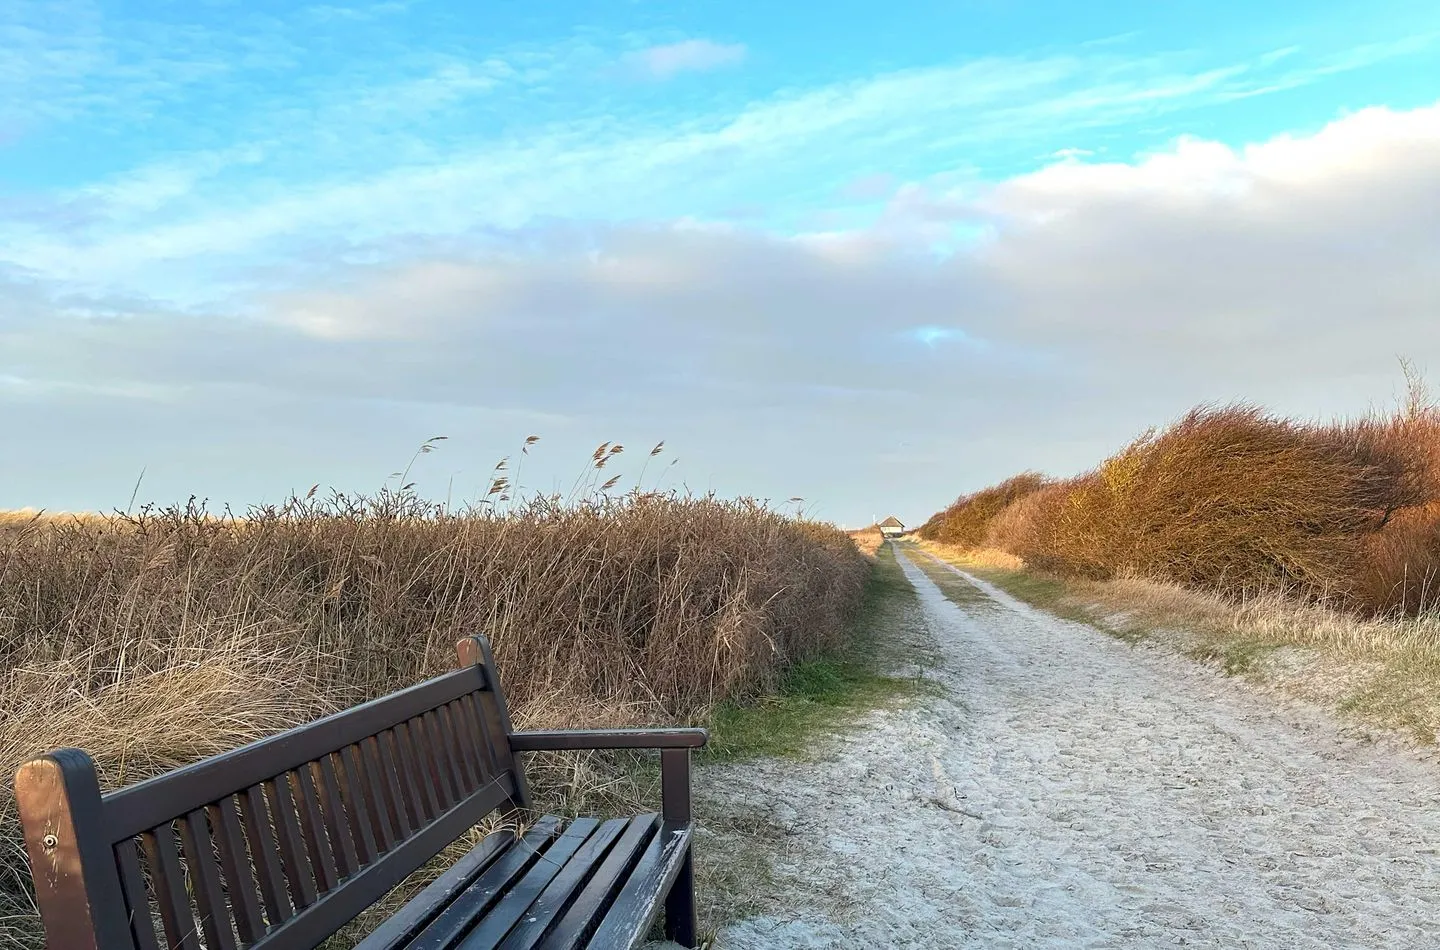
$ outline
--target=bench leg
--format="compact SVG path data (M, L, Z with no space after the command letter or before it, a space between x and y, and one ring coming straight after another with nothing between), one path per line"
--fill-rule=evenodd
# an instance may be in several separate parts
M692 948L697 944L694 890L693 853L688 851L678 875L667 896L665 910L665 933L667 938L687 948Z

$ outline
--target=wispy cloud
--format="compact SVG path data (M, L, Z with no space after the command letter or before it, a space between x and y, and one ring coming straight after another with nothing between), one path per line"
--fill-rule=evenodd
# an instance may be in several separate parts
M55 211L103 195L82 227L46 228L35 213L25 222L0 223L0 241L13 249L13 262L49 275L164 295L228 269L235 276L267 261L313 259L318 248L409 243L422 237L471 241L486 229L512 229L547 218L715 216L728 208L784 199L788 210L823 207L846 182L903 157L928 164L984 163L1006 153L1050 154L1071 145L1081 132L1145 120L1223 101L1243 89L1264 87L1276 80L1263 63L1237 63L1185 71L1186 57L1119 58L1109 53L1000 58L895 72L683 115L648 111L569 112L564 118L522 124L500 135L459 120L482 95L497 110L525 90L549 88L572 67L564 56L531 52L432 63L416 75L322 92L315 103L291 102L259 117L237 119L251 135L245 146L164 159L78 193L51 196Z
M452 243L417 241L379 264L330 261L322 276L300 270L288 289L250 289L246 313L217 311L202 318L152 301L77 300L70 284L0 272L0 397L23 428L26 405L87 399L93 415L112 411L115 395L165 404L178 431L225 422L227 438L273 443L273 418L326 412L317 457L366 443L381 429L368 406L445 419L495 438L533 420L595 420L656 435L703 430L707 441L786 453L794 479L827 484L836 464L824 445L916 440L926 451L959 452L1064 471L1092 461L1103 443L1206 398L1291 396L1309 380L1325 380L1302 412L1344 409L1358 387L1369 398L1392 370L1394 353L1440 355L1435 259L1440 259L1440 107L1410 111L1370 110L1346 116L1314 135L1279 136L1241 149L1192 138L1131 162L1094 163L1071 158L984 188L923 180L898 189L882 227L859 227L823 235L783 236L753 228L681 221L643 225L537 221ZM940 255L932 253L933 229L947 221L988 223L988 238ZM857 480L889 478L879 462L861 461ZM935 405L964 432L935 433ZM884 398L851 398L857 388L886 389ZM365 432L351 420L364 404Z
M674 43L654 46L628 54L626 60L643 75L656 80L667 80L685 72L703 72L737 65L746 59L747 47L740 43L720 43L704 39L692 39Z

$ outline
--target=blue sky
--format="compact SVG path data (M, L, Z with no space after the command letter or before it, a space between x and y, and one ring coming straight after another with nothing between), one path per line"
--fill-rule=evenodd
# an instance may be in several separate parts
M600 441L669 445L672 484L780 499L803 495L815 514L852 524L889 509L916 520L962 491L1022 468L1079 471L1139 429L1205 399L1253 398L1301 414L1356 411L1393 392L1398 354L1424 363L1439 351L1435 277L1440 10L1428 3L759 3L633 2L127 3L13 0L0 8L0 411L6 415L7 481L0 505L84 509L123 505L143 468L142 498L260 502L312 484L373 488L431 434L450 439L416 468L425 491L470 496L495 460L538 433L533 488L568 482Z

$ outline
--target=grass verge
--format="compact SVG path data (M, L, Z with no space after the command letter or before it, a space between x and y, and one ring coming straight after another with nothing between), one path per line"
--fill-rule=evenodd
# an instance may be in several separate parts
M1363 731L1373 728L1396 732L1420 744L1433 745L1440 731L1440 615L1372 619L1271 593L1236 601L1172 584L1135 578L1098 581L1067 579L1027 569L1018 562L921 541L918 549L974 575L1016 598L1065 619L1086 623L1109 635L1133 644L1145 642L1169 649L1250 683L1329 708Z
M822 657L794 665L783 675L776 693L751 702L724 702L715 709L710 720L711 740L700 757L705 762L732 761L758 756L801 756L824 734L833 733L860 714L897 699L917 695L935 687L922 674L928 664L924 655L903 655L884 634L887 626L908 611L916 595L890 546L880 548L850 635L841 646Z
M703 835L697 846L697 894L705 938L712 942L718 929L732 921L772 911L780 888L777 864L785 853L798 845L789 832L770 817L770 809L748 801L725 801L706 793L706 771L757 757L803 758L867 712L931 693L939 688L924 673L936 663L917 596L895 556L893 545L879 547L860 609L844 646L824 656L792 666L773 695L747 703L728 702L716 708L710 721L711 740L699 759L696 790Z

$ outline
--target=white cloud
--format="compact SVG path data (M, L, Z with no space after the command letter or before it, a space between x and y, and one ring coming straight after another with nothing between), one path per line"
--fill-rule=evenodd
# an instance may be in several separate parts
M726 44L703 39L692 39L670 44L653 46L627 55L627 61L651 78L665 80L686 72L702 72L735 65L742 63L747 54L746 46L740 43Z
M523 129L499 139L467 136L463 124L406 137L387 124L397 115L444 123L448 107L547 75L543 65L514 66L506 57L430 63L415 77L356 87L312 110L299 102L277 107L274 134L245 147L137 169L100 188L113 201L80 224L46 229L38 214L19 224L0 221L0 239L12 262L55 277L164 296L205 274L266 259L303 257L313 246L460 237L479 228L512 230L546 218L662 218L682 209L699 214L782 195L791 203L808 188L821 203L859 169L883 167L899 152L934 160L983 154L996 143L1025 143L1149 118L1215 102L1274 78L1246 63L1196 71L1170 56L1133 59L1095 55L997 58L886 74L778 96L689 117L638 115L579 116ZM53 196L56 220L65 219L81 194ZM714 208L695 207L699 180ZM325 151L346 142L343 154Z
M590 426L604 439L621 428L715 444L712 469L787 494L827 495L844 506L890 484L937 504L972 482L1035 466L1062 472L1084 466L1134 431L1204 399L1257 398L1303 413L1357 408L1363 398L1383 398L1398 354L1440 368L1440 105L1404 112L1374 108L1343 117L1315 134L1283 136L1237 149L1192 137L1130 162L1102 162L1074 152L1040 171L989 186L955 179L862 182L849 197L889 196L879 221L794 236L646 214L660 224L594 225L640 194L690 198L696 178L739 195L790 166L813 178L815 167L787 159L845 152L853 170L877 168L887 149L1005 140L1176 111L1273 83L1238 66L1188 71L1173 62L1062 58L988 61L900 73L770 99L660 128L648 119L576 120L496 142L466 142L431 161L311 181L259 180L217 197L205 159L152 169L0 226L0 244L31 272L25 281L0 269L0 397L17 440L56 431L83 446L89 397L184 392L166 426L221 431L250 403L257 418L233 423L251 452L270 447L270 418L288 417L329 458L380 430L363 412L346 428L328 424L348 406L384 404L427 424L440 416L491 434L534 420ZM273 271L248 270L227 286L246 306L220 307L208 278L192 286L207 315L180 312L176 274L254 267L261 252L287 262L282 288ZM497 74L472 67L395 90L427 104L482 91ZM898 473L859 447L908 441L920 456L963 461ZM78 278L171 301L75 297ZM65 425L36 421L48 399L69 406ZM74 208L80 198L101 199L108 212Z

